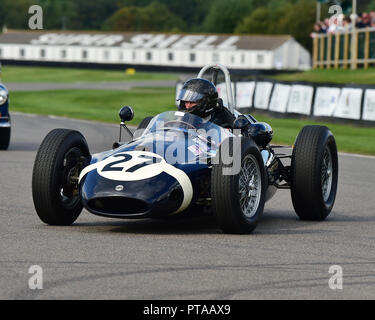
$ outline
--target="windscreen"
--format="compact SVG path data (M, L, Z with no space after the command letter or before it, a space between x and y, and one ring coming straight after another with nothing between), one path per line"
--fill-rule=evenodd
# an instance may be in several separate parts
M219 145L228 137L233 136L230 130L221 127L210 121L189 113L180 111L171 111L162 113L154 117L145 130L142 136L160 131L182 131L192 136L198 136L202 138L209 138L215 145Z

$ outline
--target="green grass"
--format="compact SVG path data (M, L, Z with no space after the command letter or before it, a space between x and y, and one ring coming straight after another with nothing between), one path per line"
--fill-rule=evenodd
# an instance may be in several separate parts
M10 94L11 104L11 111L49 115L53 115L115 123L119 123L118 112L123 105L129 105L134 108L135 116L130 125L136 125L145 117L155 115L164 111L176 109L174 102L175 93L174 88L137 88L130 91L105 91L83 90L66 90L31 92L14 92ZM335 136L339 151L375 155L375 127L355 127L350 125L322 122L311 120L273 118L255 113L256 120L267 122L273 127L274 135L273 143L292 145L296 137L303 126L311 124L327 125Z
M371 68L366 70L364 69L351 70L349 69L346 70L342 69L320 69L310 70L305 72L288 74L282 74L271 77L276 80L291 81L305 81L321 83L351 84L360 84L375 85L375 68Z
M175 106L174 102L175 92L175 88L135 88L130 91L92 90L65 90L30 92L14 92L10 93L11 105L10 110L27 113L62 116L72 118L92 120L107 122L119 123L118 113L121 107L125 105L132 106L135 112L134 119L128 124L133 125L138 124L142 119L148 116L152 116L167 110L174 110Z
M150 81L157 80L177 80L178 76L174 74L150 72L137 72L133 75L126 74L125 69L120 71L106 70L83 69L44 67L29 67L7 66L2 67L1 80L5 82L56 82L61 83L66 82L70 83L75 82L106 82L129 81L142 81L146 80Z

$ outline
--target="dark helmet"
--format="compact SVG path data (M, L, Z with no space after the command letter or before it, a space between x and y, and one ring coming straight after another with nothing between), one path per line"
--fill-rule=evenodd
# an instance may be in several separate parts
M213 113L214 109L217 105L218 95L216 88L213 83L205 79L196 78L188 81L184 84L176 100L180 101L179 110L186 111L201 117L206 117ZM198 102L198 104L192 108L188 110L185 107L185 101L194 102Z

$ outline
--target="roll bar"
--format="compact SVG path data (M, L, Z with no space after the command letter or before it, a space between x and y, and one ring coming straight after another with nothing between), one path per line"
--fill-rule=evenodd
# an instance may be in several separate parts
M199 75L198 73L198 78L203 78L205 73L209 70L213 68L213 81L216 87L216 85L218 72L220 69L224 74L226 87L228 103L228 109L232 112L230 113L234 114L234 98L232 90L230 74L228 70L224 65L220 64L208 64L200 70Z

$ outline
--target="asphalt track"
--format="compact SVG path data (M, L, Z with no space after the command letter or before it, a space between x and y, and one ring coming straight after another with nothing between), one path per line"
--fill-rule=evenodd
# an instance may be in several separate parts
M51 129L59 127L78 129L86 136L92 153L108 150L118 135L118 126L57 118L13 114L13 131L10 149L0 153L0 299L166 299L375 299L375 209L375 158L340 154L339 161L340 170L338 195L334 210L325 222L300 222L292 208L289 190L280 190L266 206L263 218L254 233L250 235L227 235L222 233L212 218L199 217L176 221L144 220L121 220L101 218L84 211L73 226L65 227L54 227L43 224L38 218L34 209L31 193L32 168L37 149L42 139ZM43 268L43 289L31 290L29 286L29 267L37 264ZM343 271L343 288L336 290L329 289L329 268L333 265L340 265Z

